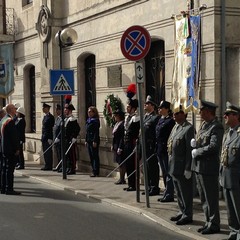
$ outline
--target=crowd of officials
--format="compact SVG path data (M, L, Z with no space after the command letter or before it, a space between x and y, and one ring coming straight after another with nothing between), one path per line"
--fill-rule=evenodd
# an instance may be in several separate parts
M179 225L190 224L193 220L193 182L197 182L197 187L203 210L205 217L205 224L197 231L203 234L212 234L220 232L219 195L220 186L223 190L227 209L230 232L228 240L237 239L240 237L240 108L227 102L225 111L223 117L228 130L224 131L223 125L217 120L216 113L217 105L211 102L202 100L199 113L202 121L202 123L197 131L187 119L187 114L181 105L172 113L170 102L162 101L158 106L149 95L144 104L145 115L143 117L143 127L145 135L144 143L146 148L146 158L149 196L159 195L160 191L159 184L160 168L165 188L163 193L163 197L158 199L161 203L173 202L176 195L179 211L177 214L169 219ZM140 119L137 113L138 103L136 99L129 99L126 108L126 113L118 109L113 113L116 123L113 129L113 137L112 150L114 153L114 161L119 164L120 179L114 184L126 184L125 175L126 173L129 185L122 190L129 191L136 191L136 178L135 174L136 166L136 161L141 161L141 153L135 150L141 138L140 123Z
M165 186L162 198L157 199L162 203L173 202L176 195L179 210L177 214L169 219L179 225L190 224L193 220L193 183L195 179L205 218L205 224L197 231L203 234L212 234L220 232L219 195L219 187L223 189L227 209L230 232L228 239L238 239L240 232L240 108L228 102L223 117L228 128L225 132L222 124L217 120L216 113L217 105L213 103L202 100L199 112L202 122L198 130L187 120L187 114L181 105L172 112L170 102L162 101L158 106L149 95L144 104L145 115L143 117L144 142L141 143L140 118L137 112L139 100L130 98L126 106L126 113L120 109L113 112L115 123L112 133L113 138L111 150L113 151L114 161L119 164L120 179L114 184L126 184L125 174L128 186L122 189L127 192L136 191L136 161L141 161L141 152L142 144L145 144L148 182L148 196L160 195L159 181L161 169L163 181ZM43 103L43 109L44 116L42 122L42 147L45 164L41 169L45 171L54 170L61 172L61 139L64 139L67 168L67 174L76 174L77 149L76 142L80 131L80 127L77 120L72 113L74 107L70 102L64 105L64 117L61 116L62 110L59 104L56 108L56 119L50 112L50 105ZM1 136L0 159L0 169L1 175L0 182L1 194L20 195L13 187L14 169L24 169L23 145L25 141L25 109L17 104L9 104L0 111L0 130ZM91 177L98 177L100 168L99 149L100 140L99 133L100 123L98 109L92 105L88 110L88 117L86 123L86 131L85 144L88 150L92 171ZM54 145L58 162L57 168L53 169L53 162L52 149ZM61 138L62 124L64 118L65 136Z

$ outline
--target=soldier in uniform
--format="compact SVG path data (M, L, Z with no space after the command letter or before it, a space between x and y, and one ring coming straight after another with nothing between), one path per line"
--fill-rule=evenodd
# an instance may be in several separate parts
M194 129L193 125L186 120L187 116L180 107L180 111L174 113L174 119L176 123L170 134L168 141L169 167L169 173L172 177L176 193L179 210L180 210L176 216L170 218L171 221L176 221L176 225L184 225L192 222L193 210L193 188L191 166L192 162L192 158L191 154L192 148L190 144L191 140L194 136Z
M44 115L45 113L42 123L42 135L41 139L42 143L42 148L44 153L44 157L45 165L40 169L45 171L48 170L52 170L53 160L52 149L50 146L52 145L53 141L53 135L54 117L50 112L50 108L51 106L45 103L43 103L43 108L42 108Z
M136 111L138 107L138 100L136 99L129 99L129 100L126 107L127 116L125 117L124 128L125 131L124 136L124 149L123 151L124 155L124 159L126 159L132 153L131 157L126 161L126 170L128 178L128 187L127 187L122 190L129 191L136 191L136 173L132 174L135 170L136 169L135 158L136 157L135 153L133 154L134 149L136 146L136 142L138 138L139 134L140 124L140 119L137 115Z
M77 136L78 136L80 131L80 127L76 118L73 116L72 111L75 110L74 106L71 104L66 104L64 108L65 122L65 150L67 151L71 144L71 147L67 154L66 159L67 164L67 168L66 172L68 175L72 174L76 174L76 163L77 159L76 152L77 144L76 146Z
M159 106L158 108L158 112L161 117L160 117L156 127L156 135L157 153L159 164L161 168L165 190L163 196L163 198L158 199L158 201L163 202L170 202L174 201L174 188L172 178L169 174L168 171L168 161L167 142L172 129L174 127L175 123L175 122L172 117L172 111L170 110L170 106L171 106L170 102L164 101L162 101Z
M220 176L220 183L223 188L224 195L227 208L228 218L229 227L231 231L229 235L229 240L234 240L239 239L240 235L240 118L240 108L237 107L228 102L226 110L224 114L225 123L230 127L225 133L223 139L221 159Z
M196 174L197 181L199 193L202 199L202 205L205 216L205 225L197 230L203 234L209 234L218 233L220 230L219 201L219 187L218 179L219 175L220 159L219 160L220 154L223 134L224 130L222 124L217 120L216 115L216 109L218 106L213 103L201 100L200 115L203 121L197 133L196 142L191 140L191 144L194 148L192 151L192 169Z
M157 156L156 151L156 127L159 117L155 112L156 104L152 99L151 96L147 96L144 107L146 113L145 113L143 121L145 137L145 140L143 144L145 144L146 148L147 172L148 170L148 186L149 196L159 195L160 191L159 184L159 169Z

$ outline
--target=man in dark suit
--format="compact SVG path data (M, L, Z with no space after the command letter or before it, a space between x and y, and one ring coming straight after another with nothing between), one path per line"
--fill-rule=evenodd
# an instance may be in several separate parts
M19 155L20 143L17 130L15 126L15 123L14 118L16 114L16 110L14 105L9 103L6 107L6 111L7 113L3 119L1 121L1 143L2 161L2 165L1 180L2 178L1 187L1 192L2 194L6 193L8 195L18 195L22 193L18 192L14 191L13 187L14 181L14 173L16 156L18 156Z
M159 184L159 170L158 161L156 153L156 127L159 117L155 112L156 104L152 99L151 96L147 96L144 106L145 113L143 121L145 137L145 142L142 144L145 144L146 148L147 172L148 170L148 186L149 196L159 195L160 191Z
M53 160L52 149L50 146L52 145L53 141L53 131L54 121L55 123L54 117L50 112L50 108L51 106L45 103L43 103L43 108L42 108L44 115L45 113L42 123L42 135L41 139L42 143L42 147L44 154L44 159L45 163L44 167L41 168L41 170L52 170Z
M196 137L196 143L193 141L191 141L192 147L195 147L192 151L192 169L196 174L197 181L199 193L201 198L203 210L205 215L205 225L197 230L203 234L209 234L218 233L220 230L219 201L219 184L218 180L219 174L220 160L219 158L221 149L223 133L224 131L222 124L217 120L216 115L216 111L217 105L211 102L205 101L201 101L200 115L204 122L201 125Z
M191 140L194 136L194 129L193 125L186 120L187 116L181 108L179 109L181 110L174 113L174 119L176 123L170 134L168 141L169 167L169 174L172 176L177 198L179 209L179 213L175 216L170 218L171 221L176 221L176 225L184 225L192 222L193 210L193 192L192 175L191 168L192 158L191 154L192 148L190 144Z
M233 240L240 239L240 118L240 108L235 106L228 102L224 116L225 122L229 129L225 133L223 139L221 159L220 176L220 183L223 188L224 195L227 208L228 218L229 227L231 231L229 235L229 240Z
M165 190L162 198L158 199L158 201L163 202L173 202L174 200L174 189L172 177L169 175L168 170L168 161L167 142L172 129L174 127L175 123L175 122L172 117L171 105L170 102L166 101L162 101L159 106L158 108L158 112L161 117L160 117L156 126L156 135L157 153L158 161L161 168L163 180L165 188Z

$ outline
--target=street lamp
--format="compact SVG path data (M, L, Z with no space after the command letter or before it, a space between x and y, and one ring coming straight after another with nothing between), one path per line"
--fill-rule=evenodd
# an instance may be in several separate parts
M60 69L63 69L62 62L62 51L64 47L71 46L76 43L78 37L76 32L75 30L70 28L66 28L66 29L58 31L55 36L55 40L59 47L60 59L59 66L60 64ZM61 153L62 165L63 179L67 179L66 168L65 149L65 135L64 116L64 97L65 96L61 95L62 116L61 133Z

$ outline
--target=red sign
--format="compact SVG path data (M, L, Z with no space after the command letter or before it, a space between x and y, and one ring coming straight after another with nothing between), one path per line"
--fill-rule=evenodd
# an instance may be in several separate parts
M137 61L143 59L147 54L150 48L151 44L151 38L149 32L143 27L137 25L131 27L126 30L122 36L121 41L121 50L124 56L128 59L133 61Z

